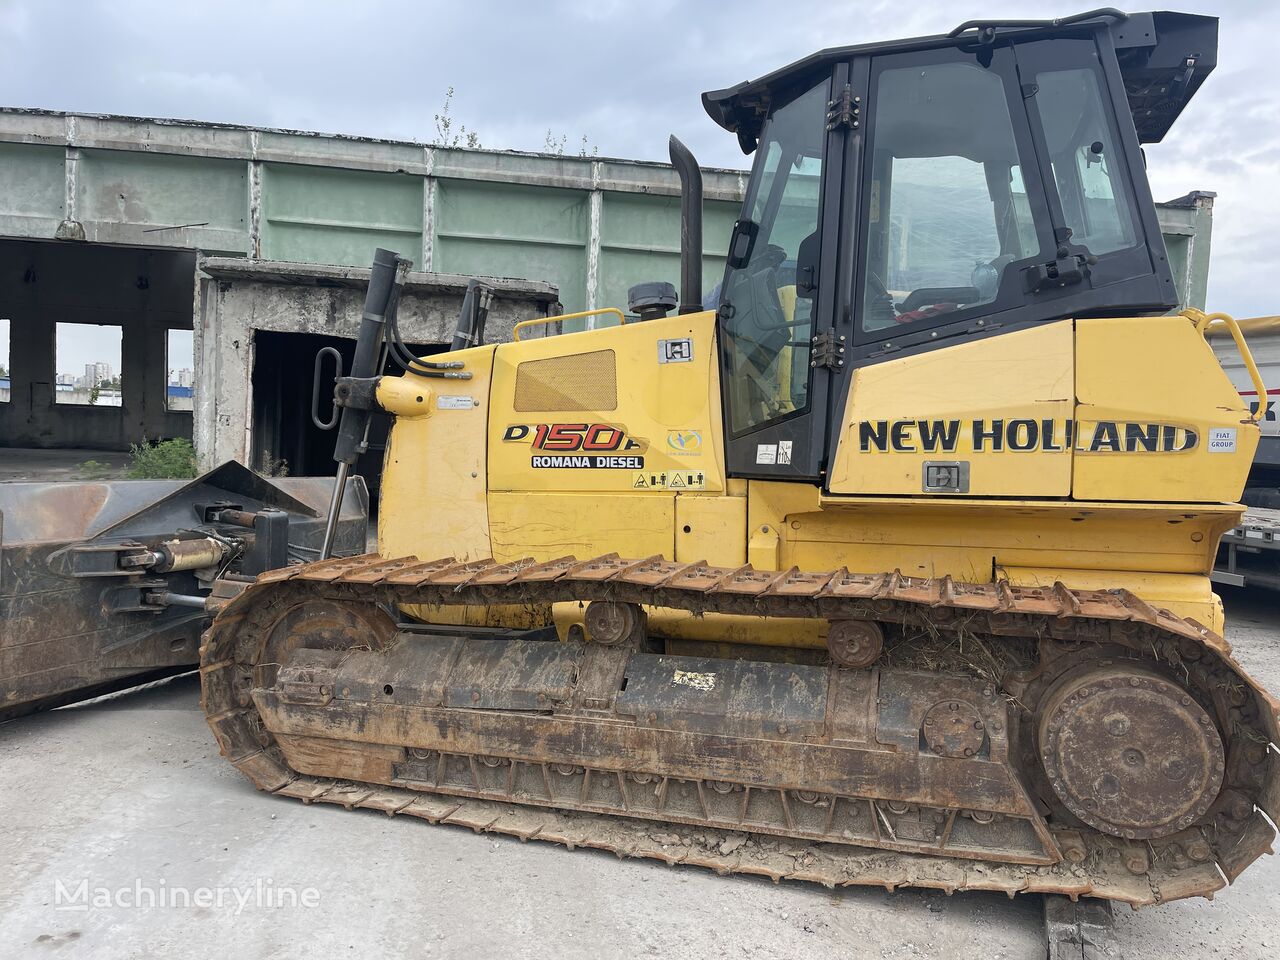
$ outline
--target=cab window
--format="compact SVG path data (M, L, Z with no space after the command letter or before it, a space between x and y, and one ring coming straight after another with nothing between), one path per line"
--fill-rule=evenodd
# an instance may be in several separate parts
M871 115L867 225L860 323L864 332L889 332L903 325L944 321L948 315L994 302L1009 264L1037 255L1040 246L1023 179L1004 83L999 72L967 60L882 69L877 75Z
M816 261L828 79L776 109L763 127L753 179L755 192L745 207L750 219L738 225L753 236L744 262L727 270L721 305L721 329L725 344L726 410L729 427L734 436L808 409L811 377L810 344L813 333Z
M1066 224L1071 230L1071 242L1085 246L1091 254L1099 256L1133 246L1138 241L1120 169L1122 165L1114 160L1114 142L1103 106L1095 69L1069 69L1038 72L1036 104L1044 129L1045 139Z

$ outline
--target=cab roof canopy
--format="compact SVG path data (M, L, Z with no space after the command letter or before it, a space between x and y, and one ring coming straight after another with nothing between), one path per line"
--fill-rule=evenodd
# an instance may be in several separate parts
M703 107L719 125L736 134L745 153L753 152L770 105L775 99L784 100L799 85L830 69L837 62L855 57L951 46L972 49L1009 40L1081 35L1096 30L1109 30L1140 143L1159 142L1217 63L1218 18L1172 12L1123 13L1110 7L1056 20L972 20L943 35L824 49L753 81L702 94Z

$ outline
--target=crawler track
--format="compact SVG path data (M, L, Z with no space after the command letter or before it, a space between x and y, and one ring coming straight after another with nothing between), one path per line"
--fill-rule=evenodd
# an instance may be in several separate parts
M838 885L858 884L1087 895L1142 905L1214 893L1270 848L1280 804L1277 705L1236 665L1224 640L1196 623L1154 609L1128 592L963 583L880 574L769 572L616 557L514 563L394 560L368 555L269 572L223 608L204 639L201 670L204 709L223 753L261 789L286 796L400 814L487 831L741 873ZM938 649L1020 650L1027 662L954 679L978 685L983 719L1008 716L1008 735L991 733L988 768L1015 771L1010 788L1027 809L995 820L967 795L969 753L936 758L921 747L920 769L959 770L956 786L935 803L914 805L879 800L866 790L822 793L750 777L731 783L688 773L672 776L624 756L565 765L553 756L495 756L492 750L469 751L454 725L446 743L419 750L381 745L369 749L397 757L367 779L299 773L288 761L314 740L271 733L281 716L324 709L334 691L325 688L326 655L346 650L372 658L402 642L385 610L414 605L546 605L562 601L605 601L679 608L694 612L877 622L887 637L884 672L830 669L831 684L890 682L892 670L926 685L937 678L936 660L919 655L921 637ZM1216 789L1170 830L1097 829L1093 797L1073 815L1058 798L1071 771L1038 758L1038 749L1095 696L1151 696L1175 683L1190 717L1216 729L1222 748L1205 759ZM297 642L315 653L316 681L298 703L274 692ZM1036 841L1031 847L958 843L964 829L1006 837L1011 822ZM548 710L519 713L475 709L447 715L569 723ZM347 769L362 770L364 751L347 744ZM614 717L578 729L634 730ZM904 831L905 818L938 821L924 833ZM357 719L372 730L383 715L374 710ZM291 666L294 687L312 675ZM1069 683L1083 669L1084 686Z

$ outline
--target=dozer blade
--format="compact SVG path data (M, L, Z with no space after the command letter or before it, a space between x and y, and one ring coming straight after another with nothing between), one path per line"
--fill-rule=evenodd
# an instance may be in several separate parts
M1037 589L846 573L761 572L615 558L493 564L368 556L267 573L218 615L202 649L203 703L223 753L261 788L291 796L677 862L831 884L909 885L1099 896L1138 905L1212 893L1268 849L1273 832L1253 806L1276 795L1276 707L1235 665L1220 638L1120 591ZM885 645L863 668L669 656L627 628L606 644L456 635L394 623L386 609L466 603L547 604L563 601L684 607L693 612L829 618L846 639L873 624ZM965 666L964 645L984 651L993 669Z
M233 461L191 481L27 482L0 483L0 722L194 669L198 662L199 637L212 619L212 611L168 602L168 597L206 599L214 575L221 572L255 574L294 555L314 556L323 523L320 513L332 482L325 478L264 479ZM155 566L128 566L162 544L212 536L230 544L214 569L157 570ZM346 553L362 551L366 532L367 496L354 485L341 526L341 545ZM278 536L268 545L267 525L245 526L258 511L270 511ZM209 522L207 514L215 507L243 514L240 524ZM220 586L226 598L245 584L225 579Z

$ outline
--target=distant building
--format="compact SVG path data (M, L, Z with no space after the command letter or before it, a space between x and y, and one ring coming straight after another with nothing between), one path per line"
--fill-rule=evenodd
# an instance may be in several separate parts
M193 410L193 387L185 386L171 382L167 387L167 404L169 410ZM180 374L190 374L191 370L176 372Z
M84 385L90 389L104 381L110 381L113 375L111 363L98 361L86 364L83 380Z

